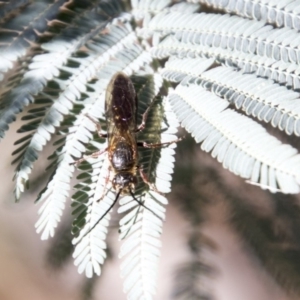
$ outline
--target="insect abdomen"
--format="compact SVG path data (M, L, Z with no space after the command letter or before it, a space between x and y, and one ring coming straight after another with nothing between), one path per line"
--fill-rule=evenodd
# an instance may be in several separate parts
M111 82L109 97L106 101L106 106L107 118L113 121L116 127L121 131L125 131L129 130L131 131L135 130L136 122L136 117L137 103L135 90L131 80L123 73L118 73Z

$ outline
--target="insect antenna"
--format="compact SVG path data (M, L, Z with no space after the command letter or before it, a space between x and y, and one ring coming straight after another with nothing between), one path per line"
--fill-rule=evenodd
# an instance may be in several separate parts
M82 237L75 245L75 246L79 244L85 236L87 236L99 223L109 212L114 206L116 203L122 191L122 189L120 189L117 194L115 199L108 209L105 212L97 221Z
M123 239L125 239L129 233L131 229L132 225L130 228L129 227L126 233L122 238ZM132 223L135 223L137 219L140 208L141 207L139 207L137 212L134 218L134 222ZM121 229L119 229L119 233L121 233Z
M105 212L97 221L82 237L75 245L75 246L79 244L85 236L87 236L99 223L109 212L114 206L116 203L122 191L122 189L120 189L117 194L115 199L108 209ZM135 201L141 206L149 211L158 218L163 221L163 219L146 206L145 207L144 203L137 199L131 189L129 189L130 194ZM125 236L127 236L127 235L129 231L128 231Z
M137 199L134 195L134 194L130 188L129 190L130 194L132 197L139 205L143 207L149 211L158 218L163 221L163 219L159 216L146 206L145 207L144 203ZM122 238L122 239L126 238L131 229L132 228L129 228L126 233ZM136 220L138 215L138 211L137 214L136 213L134 224Z
M129 190L130 194L135 201L140 205L149 211L158 218L163 221L163 219L159 216L146 206L145 207L144 203L137 199L134 195L134 194L130 188Z

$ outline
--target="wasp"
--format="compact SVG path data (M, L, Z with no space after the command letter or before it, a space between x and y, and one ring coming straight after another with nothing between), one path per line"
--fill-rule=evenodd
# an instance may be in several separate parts
M105 103L105 113L107 129L107 134L102 134L101 125L90 117L86 116L97 125L98 136L108 138L108 145L106 149L92 154L89 157L97 157L107 151L110 164L110 172L113 172L112 186L116 193L116 198L108 209L90 230L91 231L105 216L113 207L121 194L130 194L140 205L149 210L155 215L157 215L136 198L134 194L137 183L137 174L139 173L143 181L153 190L159 192L154 185L148 179L141 166L138 165L138 147L153 148L162 147L180 141L181 139L165 143L149 144L145 142L138 142L136 138L136 134L144 129L151 104L146 110L142 116L142 121L140 125L137 125L137 117L138 101L134 86L130 78L123 73L119 72L111 79L106 92ZM86 156L76 162L79 163L87 158ZM108 182L110 176L108 176L107 181Z

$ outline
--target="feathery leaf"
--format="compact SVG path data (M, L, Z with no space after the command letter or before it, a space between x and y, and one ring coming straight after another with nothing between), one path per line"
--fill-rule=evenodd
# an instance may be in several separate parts
M192 0L193 2L197 2L204 3L211 6L215 8L222 9L229 13L234 13L238 15L254 19L260 21L260 20L275 24L278 28L284 26L300 30L299 0L285 0L281 1L265 0L254 1L250 0L232 0L228 1L218 0Z
M247 117L241 115L230 109L225 109L229 106L227 102L204 90L200 86L191 85L187 86L179 85L174 92L170 94L170 101L181 124L190 132L197 142L202 142L201 149L208 152L212 151L212 156L222 163L224 168L228 168L232 172L255 183L260 183L263 188L267 188L273 191L277 191L278 189L284 193L298 193L300 190L300 179L298 170L300 166L300 156L295 148L282 143L274 137L270 136L262 126L256 123Z
M266 122L271 122L272 126L277 127L281 130L283 130L289 135L294 134L299 136L300 132L300 119L299 121L300 103L299 94L276 84L269 80L258 78L254 75L250 74L243 74L240 72L236 72L229 68L223 67L217 67L203 73L197 77L195 76L186 77L183 81L192 84L198 84L205 88L210 90L219 96L224 98L235 105L238 109L243 109L246 113Z

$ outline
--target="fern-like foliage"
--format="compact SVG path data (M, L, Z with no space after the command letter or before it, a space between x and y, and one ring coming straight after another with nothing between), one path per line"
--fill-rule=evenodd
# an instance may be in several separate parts
M263 0L201 0L197 1L143 0L122 1L118 0L53 0L25 1L17 0L0 2L0 138L3 139L11 123L22 113L22 123L18 131L22 136L16 142L15 196L18 201L28 185L30 176L40 153L50 144L54 144L49 169L52 173L47 184L38 196L37 202L41 202L36 230L44 240L53 237L70 198L74 218L72 226L75 266L88 277L99 275L106 256L106 240L112 208L117 195L111 184L112 177L106 139L98 136L95 123L99 122L105 133L105 96L110 79L119 71L131 77L138 97L138 122L142 122L142 114L151 106L145 129L137 134L137 141L156 144L174 141L179 123L201 144L201 149L209 153L228 170L254 184L275 193L300 193L300 158L295 138L300 137L300 49L300 4L298 0L267 1ZM160 148L141 148L139 152L139 164L149 181L149 186L140 177L135 193L135 199L131 196L121 197L118 212L122 214L120 221L120 239L124 240L120 255L124 260L121 273L124 278L124 289L130 299L152 299L155 289L156 268L159 256L160 240L167 201L163 193L170 193L176 143ZM81 171L75 184L77 160L84 156L88 160L78 167ZM95 158L87 158L93 152L102 153ZM197 295L207 296L200 291Z
M238 15L257 20L261 20L276 25L276 27L284 27L282 26L293 28L299 30L300 28L299 5L299 0L283 1L272 1L264 0L260 1L250 0L228 1L218 0L194 0L190 2L197 2L205 4L211 6L215 8L221 9L229 13L234 13Z

